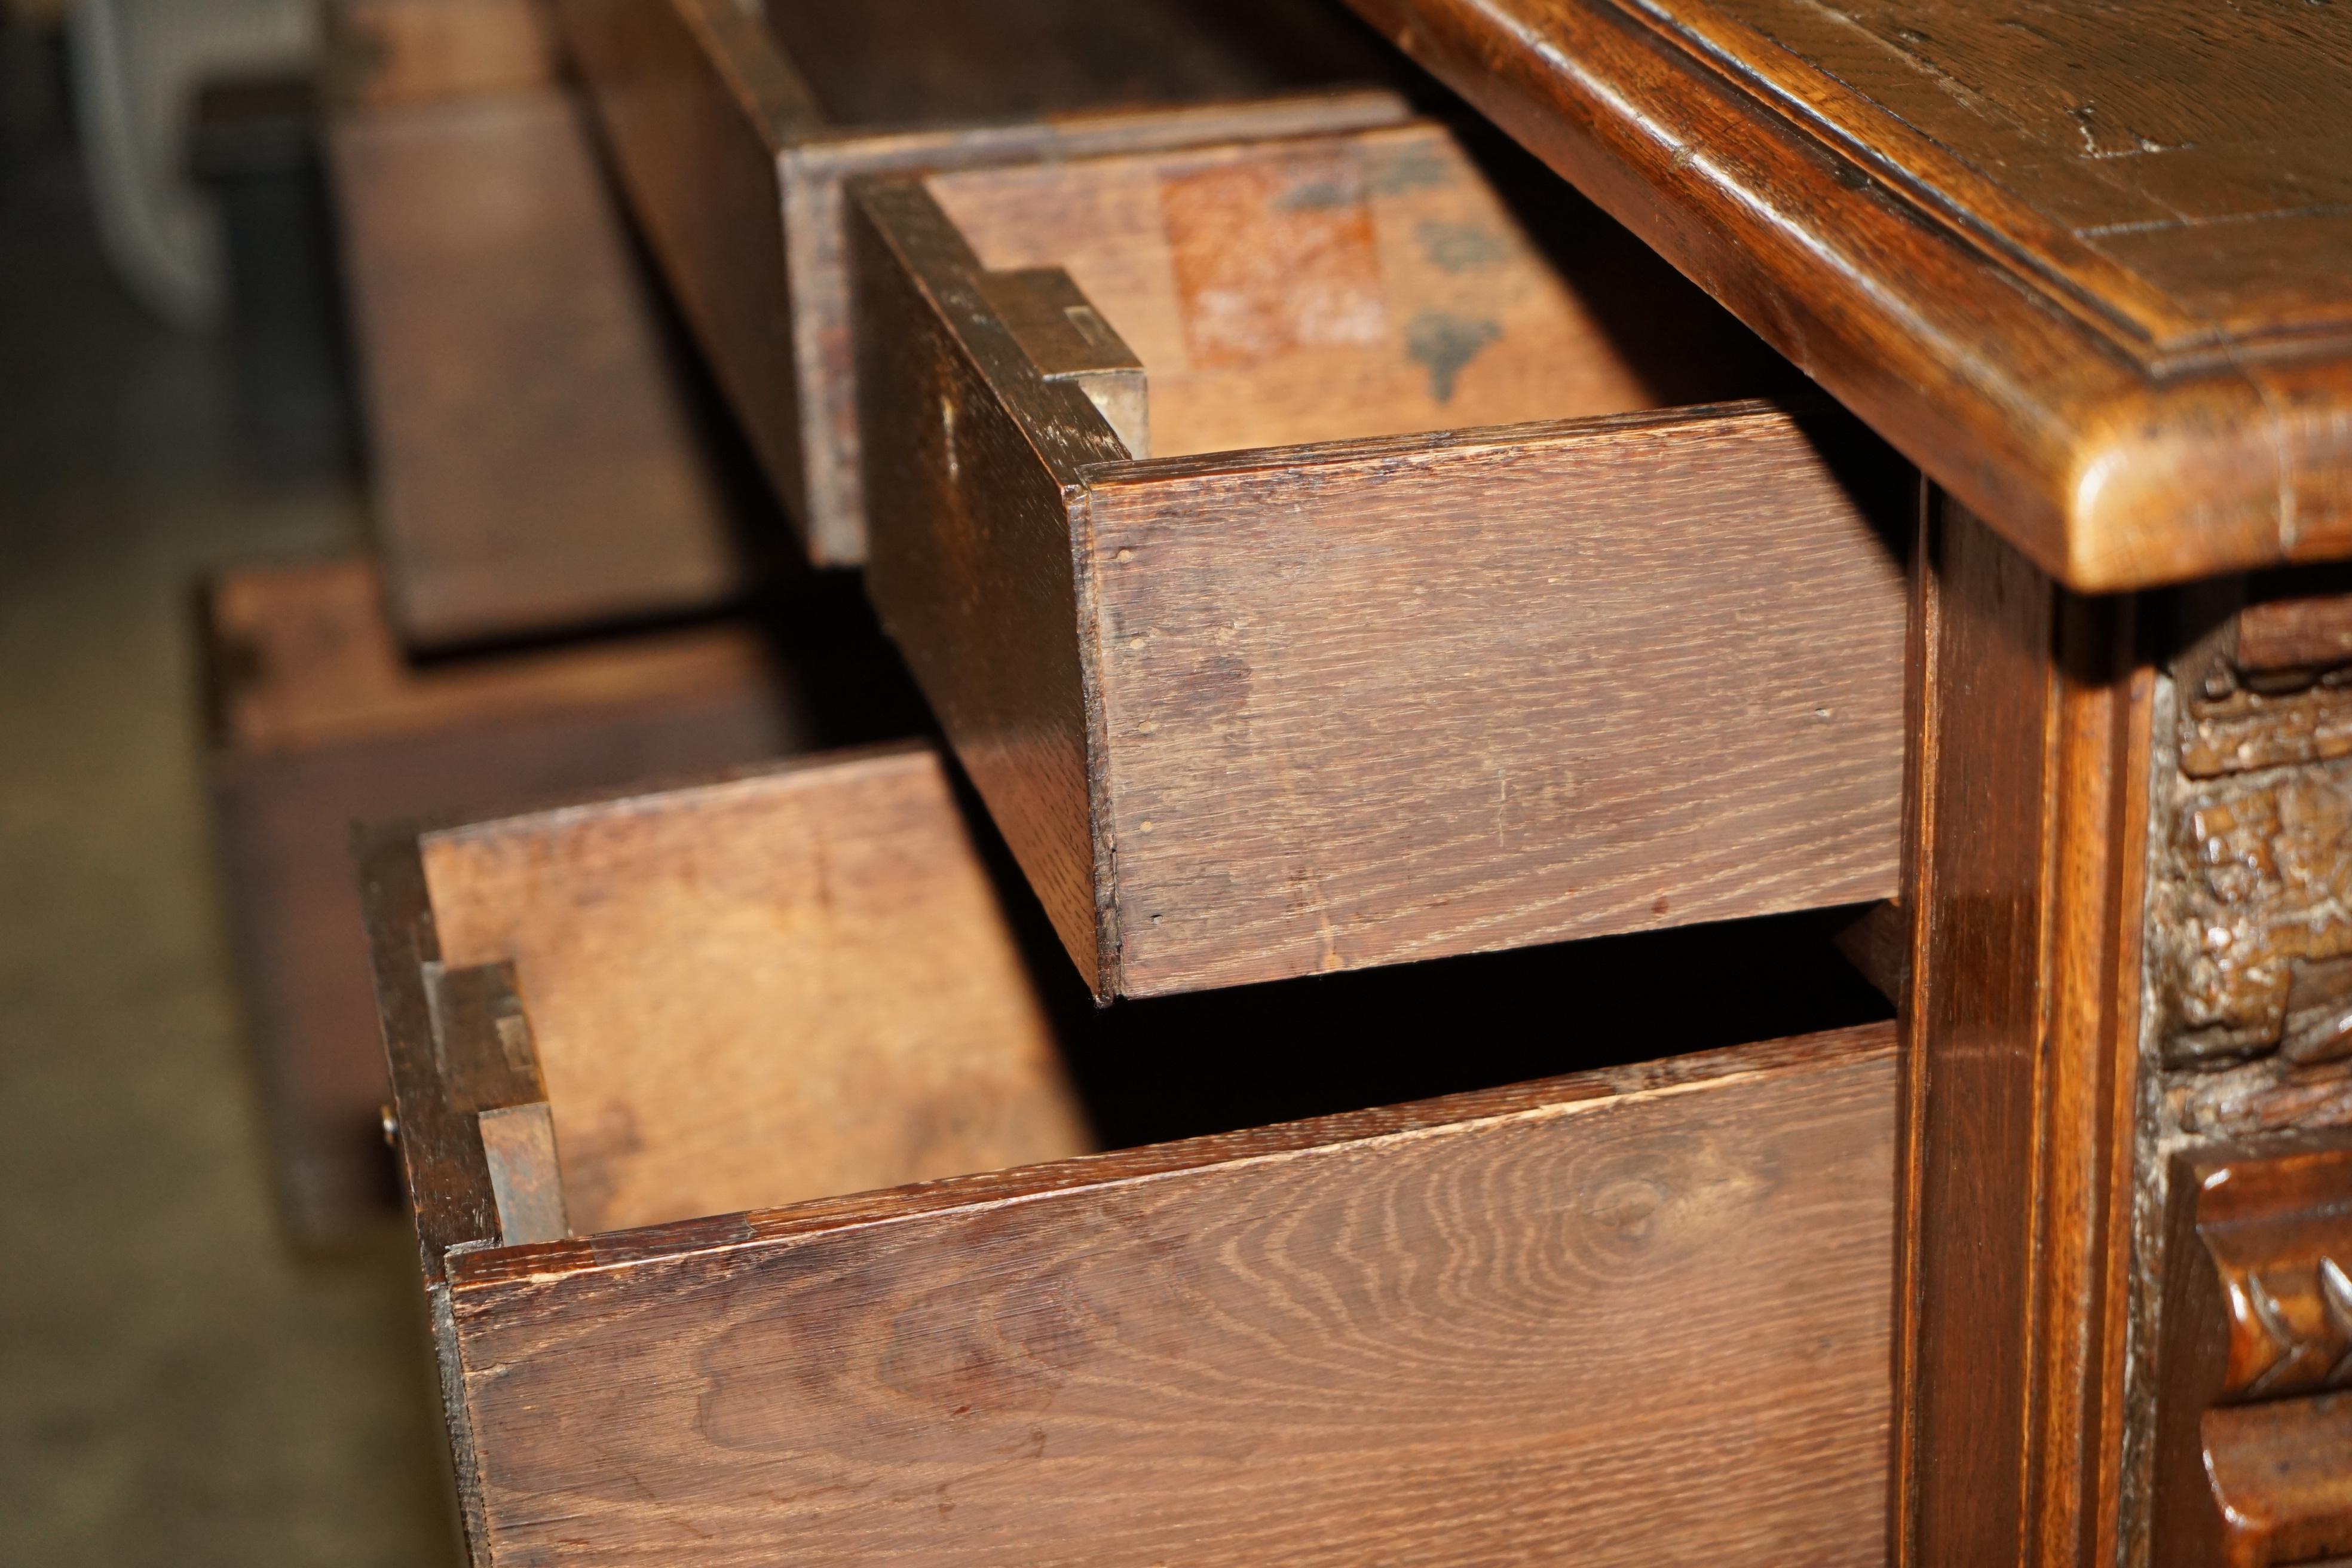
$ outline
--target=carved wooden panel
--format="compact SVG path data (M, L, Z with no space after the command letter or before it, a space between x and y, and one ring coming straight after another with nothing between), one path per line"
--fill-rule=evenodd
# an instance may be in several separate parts
M2143 1065L2153 1092L2143 1103L2138 1378L2147 1559L2158 1567L2312 1563L2352 1554L2352 676L2341 637L2352 598L2273 597L2230 582L2180 595L2174 617L2189 636L2172 668L2169 763L2160 763L2146 944L2150 1018Z
M2311 646L2318 639L2274 635L2283 617L2258 607L2226 616L2175 664L2178 765L2152 887L2148 948L2169 1119L2185 1133L2232 1137L2352 1122L2352 666L2279 668L2276 650ZM2305 608L2293 618L2300 627L2326 620ZM2247 625L2264 633L2260 640L2241 638Z
M2352 1136L2337 1132L2320 1142L2288 1140L2246 1149L2210 1148L2179 1157L2173 1171L2156 1449L2154 1557L2158 1565L2288 1563L2332 1559L2352 1550L2352 1398L2340 1394L2352 1378Z

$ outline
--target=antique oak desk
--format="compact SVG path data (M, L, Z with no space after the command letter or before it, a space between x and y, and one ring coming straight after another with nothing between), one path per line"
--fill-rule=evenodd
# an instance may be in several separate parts
M561 0L557 9L648 243L818 563L856 566L962 770L919 746L372 841L362 880L468 1542L478 1562L1089 1563L1636 1562L2290 1563L2352 1554L2352 1154L2351 611L2318 562L2352 553L2352 367L2340 7L2280 3L2211 34L2191 15L1904 16L1551 0L1355 0L1374 26L1583 192L1410 106L1436 100L1331 4ZM1378 1110L1240 1099L1192 1127L1103 1125L1069 1065L1118 1059L1212 1097L1388 1053L1453 1068L1513 1034L1484 1006L1531 996L1554 1046L1602 995L1563 941L1677 928L1759 943L1825 909L1876 902L1870 964L1902 1018L1759 1013L1730 1050L1676 1058L1671 1024L1706 999L1770 996L1696 947L1614 1067Z
M2352 885L2352 694L2337 685L2352 611L2323 574L2275 569L2352 556L2352 20L2324 0L2229 7L1706 0L1357 0L1357 9L1658 249L1923 468L1932 483L1916 574L1905 905L1909 914L1895 1538L1898 1561L1939 1564L2135 1561L2156 1519L2160 1556L2190 1562L2205 1479L2232 1509L2229 1562L2296 1561L2340 1552L2352 1471L2352 1407L2326 1394L2345 1373L2344 1165L2217 1175L2218 1157L2169 1172L2175 1234L2166 1236L2168 1163L2181 1148L2352 1121L2346 1005ZM2232 1342L2228 1372L2161 1364L2191 1322ZM2250 1252L2223 1239L2233 1225L2273 1227Z

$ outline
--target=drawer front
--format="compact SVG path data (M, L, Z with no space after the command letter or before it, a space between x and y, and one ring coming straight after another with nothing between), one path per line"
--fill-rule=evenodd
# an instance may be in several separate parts
M1750 402L1142 460L1116 423L1145 406L1156 446L1163 401L1112 312L1058 273L990 268L927 181L862 185L859 248L875 601L1075 958L1099 993L1139 995L1892 896L1897 878L1906 614L1901 519L1916 481L1867 432L1824 406ZM1492 207L1431 207L1448 170L1426 131L1367 132L1370 212L1355 232L1448 240L1456 258L1500 251ZM1202 328L1201 313L1241 309L1204 285L1181 333L1158 325L1150 288L1130 289L1137 327L1190 352L1187 421L1215 418L1199 385L1229 346ZM1206 153L1131 163L1157 185L1124 201L1174 226L1175 195L1244 188L1245 161L1208 165ZM1124 250L1082 230L1070 247L1107 287L1203 261ZM1424 321L1392 250L1360 268L1367 320ZM1066 300L1113 335L1091 346L1045 339L1037 300ZM1275 295L1250 331L1304 334L1297 295ZM1246 197L1288 212L1292 187L1269 176ZM1347 166L1342 149L1283 155L1292 167ZM1089 215L1121 205L1114 182L1091 179ZM1302 261L1299 286L1340 290Z
M1887 1431L1894 1071L1885 1029L1866 1052L1848 1039L1761 1050L1694 1069L1722 1075L1616 1094L1576 1080L887 1194L836 1211L781 1211L628 1243L561 1243L457 1259L447 1313L488 1560L635 1563L898 1562L972 1567L1423 1563L1882 1563Z
M436 647L569 629L601 621L706 607L738 593L745 581L721 485L662 331L655 284L635 263L622 215L598 172L583 110L565 89L549 89L348 114L331 128L333 171L365 393L380 539L399 631L413 645Z
M377 843L366 875L401 1131L468 1529L476 1562L1208 1564L1883 1562L1893 1225L1894 1030L1881 1024L1089 1155L1098 1100L1072 1093L1089 1059L1036 982L934 755L899 749ZM1477 1006L1505 960L1448 993L1457 1012L1395 1030L1362 1005L1397 975L1277 990L1319 997L1280 1047L1221 1058L1218 1030L1281 1000L1266 989L1181 1003L1201 1033L1159 1042L1190 1074L1278 1075L1295 1052L1324 1077L1345 1071L1317 1037L1344 1039L1345 1054L1479 1055ZM1222 1026L1195 1004L1232 1000Z
M598 106L629 195L669 279L815 563L855 566L866 556L850 297L843 250L844 184L859 174L1040 160L1394 121L1407 110L1388 92L1362 91L1192 107L1149 108L1330 81L1376 58L1334 45L1330 19L1284 0L1250 28L1169 6L1144 7L1171 46L1157 52L1108 49L1139 24L1085 19L1097 6L1055 0L1014 8L1018 15L823 0L775 18L806 57L789 56L769 26L732 0L560 0L561 18ZM984 43L994 66L982 70L956 51ZM1106 55L1123 59L1124 72L1103 69Z

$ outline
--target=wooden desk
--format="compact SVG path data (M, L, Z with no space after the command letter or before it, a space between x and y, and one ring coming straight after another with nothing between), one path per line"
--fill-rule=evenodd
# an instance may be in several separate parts
M2215 1310L2247 1336L2258 1373L2205 1414L2162 1351L2189 1249L2165 1237L2168 1200L2190 1236L2220 1158L2168 1170L2171 1156L2242 1138L2313 1137L2352 1120L2343 1061L2352 790L2336 584L2309 574L2216 575L2352 554L2352 20L2329 4L2110 8L1730 0L1354 0L1355 7L1661 251L1924 468L1931 479L1915 565L1906 906L1910 910L1896 1559L1922 1563L2307 1561L2347 1549L2345 1420L2294 1367L2306 1354L2277 1280L2328 1289L2325 1217L2347 1197L2341 1176L2280 1183L2295 1241ZM2252 1466L2252 1409L2293 1447L2297 1471ZM2203 1420L2184 1468L2167 1468L2157 1436Z

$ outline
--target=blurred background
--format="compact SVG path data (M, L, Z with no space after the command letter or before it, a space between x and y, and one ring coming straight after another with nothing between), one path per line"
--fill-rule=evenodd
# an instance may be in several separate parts
M308 0L6 0L0 9L0 1560L25 1564L429 1563L451 1561L407 1235L391 1209L373 1210L330 1245L290 1247L265 1152L262 1107L204 783L206 747L191 584L230 562L333 556L358 549L363 525L315 136L303 93L319 58L318 11ZM263 288L278 318L237 311L229 258L241 217L246 245L286 273ZM205 93L243 83L280 89L205 136Z
M351 844L355 824L464 817L916 731L925 721L854 579L784 560L788 526L659 283L605 165L543 0L0 0L0 1564L435 1564L457 1559L413 1239L400 1211L384 1129L388 1092Z

